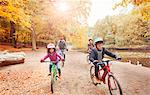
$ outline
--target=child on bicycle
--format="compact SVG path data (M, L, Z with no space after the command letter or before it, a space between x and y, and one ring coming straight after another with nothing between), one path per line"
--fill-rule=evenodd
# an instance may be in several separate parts
M99 66L96 64L101 63L100 65L102 69L105 65L102 61L102 59L103 59L105 54L109 56L118 60L122 59L118 57L114 54L110 52L105 48L103 46L103 39L101 38L96 38L94 42L95 46L92 50L90 54L90 58L89 58L91 62L95 65L95 74L97 82L97 83L101 83L99 82L102 81L105 83L105 78L107 74L108 73L104 73L102 77L103 78L99 80L98 76ZM106 71L106 69L103 70Z
M47 45L47 54L42 60L41 58L41 62L45 62L43 61L46 60L48 58L49 58L51 62L49 66L49 72L50 74L48 75L51 75L52 64L55 64L57 67L59 75L59 79L61 75L61 70L59 64L60 59L61 61L65 60L56 52L56 49L54 44L51 43Z

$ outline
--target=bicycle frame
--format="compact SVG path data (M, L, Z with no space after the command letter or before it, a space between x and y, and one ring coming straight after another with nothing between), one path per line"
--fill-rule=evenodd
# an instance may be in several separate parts
M114 74L110 71L110 67L109 62L106 62L106 64L103 68L99 69L98 74L99 79L102 79L104 75L107 75L105 74L109 75ZM100 72L103 70L104 72L102 76L101 77ZM106 72L105 70L106 68ZM104 62L104 64L105 64L105 63Z
M52 67L52 71L54 79L55 80L57 80L57 69L55 64L53 62Z
M53 86L55 83L56 80L57 82L57 68L55 62L56 64L55 60L54 62L52 62L51 74L50 78L51 82L51 88L52 94L54 92L53 87ZM44 61L47 62L51 62L49 61Z
M113 73L110 71L110 65L109 62L106 62L106 65L98 71L98 77L99 77L99 79L103 79L104 75L106 75L107 76L108 75L108 80L109 80L110 75L113 75ZM102 71L102 70L105 72L103 74L102 76L100 75L100 71ZM115 87L116 87L116 85L114 80ZM110 86L112 88L111 85ZM106 71L105 70L106 69ZM106 74L107 74L107 75Z

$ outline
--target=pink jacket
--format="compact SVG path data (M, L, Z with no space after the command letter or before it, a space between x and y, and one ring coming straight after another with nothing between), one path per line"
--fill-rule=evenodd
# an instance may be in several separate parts
M60 58L61 61L62 59L62 58L58 53L54 52L52 54L48 53L44 58L43 60L42 58L43 61L48 58L51 60L49 61L58 61ZM58 58L59 58L59 59L58 59Z

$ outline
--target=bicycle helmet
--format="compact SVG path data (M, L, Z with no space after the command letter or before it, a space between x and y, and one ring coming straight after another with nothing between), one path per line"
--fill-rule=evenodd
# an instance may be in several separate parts
M47 45L47 48L55 48L55 45L51 43Z
M94 42L96 44L100 42L101 43L103 43L103 38L98 37L98 38L95 39Z

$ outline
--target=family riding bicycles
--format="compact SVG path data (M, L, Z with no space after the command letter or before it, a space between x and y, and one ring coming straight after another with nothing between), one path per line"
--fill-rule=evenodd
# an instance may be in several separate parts
M95 47L91 50L89 57L89 59L93 64L90 69L90 74L92 81L94 85L101 84L103 82L105 85L106 83L106 76L108 76L107 81L108 86L110 94L113 95L123 95L122 92L121 86L120 85L116 78L115 78L113 74L110 70L110 62L113 60L109 60L103 61L103 59L105 54L111 57L117 59L115 60L120 60L122 59L118 57L114 54L110 52L105 48L103 46L103 39L101 38L96 38L94 42L95 43Z
M119 83L113 74L110 69L110 62L113 60L109 60L103 61L103 59L105 54L117 60L121 60L122 59L118 57L114 54L110 52L105 48L103 46L103 39L101 38L96 38L94 42L94 45L90 48L89 57L89 61L93 64L90 69L90 76L93 83L95 85L103 83L108 85L109 91L111 95L123 95L121 87ZM47 52L46 56L42 59L41 58L41 62L43 62L48 58L50 59L49 72L50 77L51 81L51 88L52 94L54 91L54 85L57 80L57 78L61 79L61 74L60 63L58 62L62 61L64 67L65 55L63 52L66 48L66 46L67 45L63 44L65 47L61 48L62 43L58 45L60 51L58 52L56 52L56 46L53 44L51 43L47 45ZM59 40L58 43L63 42L63 43L66 41L62 40ZM106 79L106 75L107 77L107 82ZM57 72L58 70L58 74L57 76ZM90 39L89 41L91 41Z

